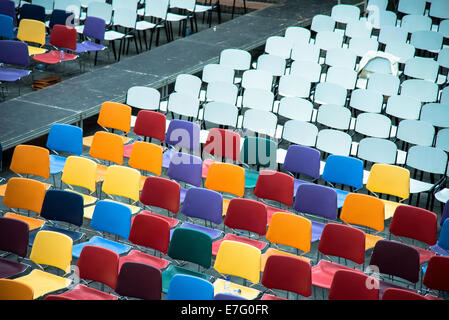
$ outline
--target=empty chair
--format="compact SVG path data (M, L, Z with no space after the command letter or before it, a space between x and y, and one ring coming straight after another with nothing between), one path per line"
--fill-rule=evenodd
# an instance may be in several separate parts
M336 83L322 82L317 85L314 93L313 102L319 104L332 104L341 106L345 106L346 104L347 90L343 86Z
M356 57L361 57L365 56L366 53L370 51L377 51L379 45L378 41L374 38L364 37L352 37L349 41L348 49L358 56Z
M435 256L429 260L425 275L424 274L423 284L427 290L432 290L444 292L448 293L449 289L449 285L448 281L446 277L446 271L449 265L449 257ZM431 299L435 299L436 296L437 300L439 296L428 293L426 296Z
M112 165L107 168L105 177L101 189L108 197L112 198L113 195L124 198L131 203L136 203L139 199L139 193L141 181L141 176L140 172L136 169L125 166Z
M255 133L264 134L271 137L275 137L276 133L277 125L277 120L278 122L277 116L273 113L268 111L253 109L248 109L244 114L243 119L242 128L255 132Z
M436 138L435 147L443 150L447 152L449 152L449 128L447 129L443 129L438 131Z
M378 113L382 112L383 98L382 94L374 90L362 89L357 89L352 91L349 103L349 106L354 109L364 112L371 113Z
M405 62L404 72L403 74L408 77L436 82L439 68L439 65L437 61L426 58L419 57L411 58Z
M351 113L349 109L338 105L330 104L324 104L319 107L317 114L316 122L325 126L329 128L338 130L347 131L349 128L351 120Z
M21 6L20 11L20 16L19 14L20 21L25 20L35 20L44 23L46 19L46 15L50 15L52 11L52 8L46 8L44 3L37 4L25 3ZM43 0L48 3L52 2L52 0Z
M209 281L195 276L183 274L176 274L170 282L170 285L167 292L166 300L213 300L214 294L214 286Z
M432 17L439 19L449 19L449 15L447 14L449 7L446 1L442 0L432 0L429 12L429 16Z
M338 84L348 90L353 90L355 87L357 79L357 72L352 69L345 67L332 66L327 70L325 81L328 83L333 83Z
M398 12L402 13L403 14L410 14L423 15L425 10L426 5L426 1L424 0L400 0L398 4Z
M408 43L389 42L386 46L385 48L385 52L393 55L399 58L399 64L402 65L409 59L415 56L415 50L414 46Z
M338 48L342 47L343 41L343 34L338 32L330 31L320 31L316 36L315 45L319 48L325 51L326 51L333 48Z
M396 288L391 287L393 288L387 288L384 292L382 296L382 300L402 300L400 301L409 300L428 300L427 298L423 296L418 293L404 289Z
M345 48L336 48L328 50L325 60L326 65L333 67L338 67L350 69L354 69L355 67L357 55L354 52Z
M390 116L400 119L416 120L419 119L421 110L421 102L414 98L408 96L402 95L389 96L385 110L385 113Z
M203 68L202 75L202 81L206 83L218 81L232 83L234 82L234 70L229 67L219 64L208 64Z
M204 107L204 114L203 119L204 121L220 125L232 127L237 127L238 115L238 108L234 104L230 104L225 102L212 101L207 103ZM270 95L271 92L268 92L268 95ZM257 92L259 90L255 89Z
M274 95L271 91L255 88L247 88L244 92L242 99L242 108L249 108L272 112L273 108L274 99Z
M320 53L320 48L316 46L312 43L295 43L292 49L291 58L291 59L295 61L305 61L317 63L319 59Z
M282 134L282 138L294 144L311 147L315 147L318 134L318 128L313 124L305 121L297 120L289 120L284 124Z
M357 151L357 158L374 163L392 164L396 164L397 152L397 145L393 141L385 139L368 137L360 140Z
M316 148L324 152L329 154L333 154L345 156L349 156L351 152L352 144L352 139L350 135L344 132L338 130L330 129L323 129L318 133L317 137Z
M347 24L353 21L355 21L359 20L360 14L360 8L356 6L352 5L342 4L337 4L332 7L331 13L331 17L338 23Z
M279 83L278 90L278 94L283 97L292 97L307 98L310 96L311 84L308 80L296 75L292 74L290 75L286 75L281 77Z
M194 75L188 74L181 74L176 77L174 91L179 93L188 94L196 98L199 98L202 82L200 78Z
M220 64L228 67L240 72L250 69L251 57L250 53L244 50L240 49L225 49L220 52L220 57L219 62Z
M439 32L427 30L421 30L412 32L410 43L412 45L418 50L423 50L434 53L438 53L442 49L443 41L443 36Z
M34 292L33 288L27 284L17 281L9 279L0 279L0 300L33 300Z
M236 105L237 101L238 90L237 86L231 83L224 82L220 82L212 82L208 83L206 91L206 102L210 101L226 103L232 105Z
M421 110L420 120L430 122L434 127L445 128L449 128L449 105L440 103L428 103L423 106Z
M412 97L423 103L428 103L437 101L438 91L438 86L436 83L425 80L415 79L409 79L402 82L400 90L401 95Z
M310 41L311 35L311 31L308 29L303 27L295 26L289 26L285 31L284 37L292 43L293 45L298 44L309 43Z
M440 103L447 104L449 104L449 90L447 87L441 90L440 100Z
M408 143L414 145L431 146L433 142L435 133L435 129L433 125L427 121L417 120L403 120L399 122L397 130L396 137L400 140Z
M401 21L401 28L405 29L409 34L414 32L417 31L430 31L432 23L432 19L430 17L421 15L408 14L403 17Z
M373 25L367 22L368 21L360 20L352 20L347 23L345 32L345 36L349 38L370 38L372 33Z
M320 81L322 69L322 67L319 63L315 61L311 61L307 58L300 59L294 60L292 64L291 63L290 75L298 76L312 83L316 83Z
M367 89L375 91L384 95L385 96L392 96L397 95L400 85L400 81L398 77L390 74L373 73L375 74L370 75L367 85Z
M369 7L368 9L368 13L367 20L373 27L376 31L380 29L385 26L395 26L397 22L397 16L396 12L382 9L383 10L378 10L377 8L373 7L372 6L371 11Z
M129 88L127 92L126 99L126 104L130 106L138 109L147 110L159 110L160 102L160 92L154 88L139 86L134 86Z
M383 138L387 139L390 137L391 127L391 119L387 116L376 113L369 113L365 112L367 113L362 113L357 116L356 120L355 131L368 137Z
M311 26L311 30L317 33L321 32L322 31L334 31L335 27L335 20L331 17L327 15L320 14L316 14L312 19Z
M0 68L0 80L6 82L14 82L19 80L29 75L31 72L30 70L22 69L27 67L30 62L28 50L28 46L24 42L11 40L1 40L0 45L1 50L0 59L1 63L10 66ZM0 33L0 38L5 36ZM3 15L0 14L0 22ZM12 27L12 20L11 22L11 29ZM14 68L10 67L14 66ZM11 31L12 34L12 28Z
M291 55L291 51L293 44L289 39L281 36L270 36L272 37L268 37L265 43L265 52L271 55L279 57L283 59L289 59Z
M168 101L167 111L174 113L180 116L184 116L193 119L197 119L199 111L199 99L193 96L193 95L176 92L170 94Z
M381 10L386 10L388 5L388 0L368 0L367 6L369 10L371 8L373 11L376 7L376 9Z
M2 236L0 238L0 250L14 255L18 257L25 258L28 252L28 245L29 227L25 222L18 220L4 217L0 217L0 228ZM4 258L0 258L0 279L12 277L18 275L27 270L29 266L19 261L15 261Z
M331 285L329 291L328 300L379 300L379 290L374 286L377 282L377 280L369 276L362 273L351 271L353 270L337 270L333 276ZM366 286L367 283L374 284L373 288Z
M280 100L278 108L278 115L289 119L302 121L306 121L308 122L312 120L313 110L313 104L308 100L294 96L285 96ZM292 79L295 81L295 78Z
M249 88L257 88L266 90L271 92L273 81L273 76L269 73L267 71L254 69L256 70L247 70L243 73L241 82L241 86L246 89Z
M142 263L129 261L124 263L121 267L117 279L116 286L114 291L122 297L129 298L135 298L145 300L161 300L162 284L162 278L161 271L153 266Z

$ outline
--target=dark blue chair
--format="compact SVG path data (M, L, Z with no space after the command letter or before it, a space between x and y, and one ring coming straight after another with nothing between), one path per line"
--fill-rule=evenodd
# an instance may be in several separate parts
M439 238L436 244L430 247L429 249L439 255L448 256L449 256L449 219L446 219L443 224L442 228L439 235Z
M46 17L45 8L42 6L30 4L25 4L21 7L20 12L20 20L25 19L37 20L42 22L45 23L46 19Z
M170 282L170 285L167 292L166 300L213 300L214 294L214 288L213 284L206 280L193 276L181 274L176 274Z
M72 16L72 12L66 12L65 10L55 9L54 9L50 17L49 24L49 28L52 29L54 25L67 25L68 22L73 25L74 25L74 17L73 15L72 21L68 21L69 17Z
M14 20L13 18L9 16L4 14L0 14L0 39L8 39L10 40L14 38Z
M13 19L13 23L15 23L16 15L15 5L14 1L6 0L1 0L0 3L0 14L9 16L10 17Z

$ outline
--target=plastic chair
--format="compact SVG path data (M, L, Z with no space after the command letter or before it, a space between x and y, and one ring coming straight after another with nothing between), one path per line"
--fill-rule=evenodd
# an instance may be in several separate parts
M11 3L11 1L2 1L2 2L0 5L0 14L13 18L13 22L15 22L16 16L15 2Z
M19 80L29 75L31 72L30 70L22 69L24 67L28 67L29 61L28 46L24 42L11 40L1 40L0 45L1 50L0 57L0 63L7 65L17 66L22 68L16 68L4 67L0 68L0 80L7 82L14 82ZM1 30L5 30L1 24L1 14L0 17L0 24ZM1 32L0 30L0 37L2 37Z
M349 50L345 48L333 48L335 49L330 49L326 54L325 60L325 64L331 67L345 68L353 70L355 67L357 57L356 54Z
M92 196L93 193L96 192L97 172L97 163L93 160L82 157L76 156L70 156L66 159L65 163L61 178L61 188L63 183L67 184L70 189L66 189L76 193L73 186L80 187L90 192L87 194L79 192L83 197L84 205L91 205L97 201L97 197Z
M196 76L189 74L181 74L176 77L174 91L179 93L188 94L196 98L198 98L200 94L201 84L201 79Z
M352 91L349 103L349 107L364 112L374 113L378 113L382 112L383 98L382 94L374 90L360 89L356 89Z
M356 121L355 128L355 132L356 132L365 136L370 137L389 139L391 134L391 127L392 129L391 119L387 116L375 113L367 113L362 113L357 116Z
M285 38L295 45L296 44L309 43L311 35L311 31L310 30L303 27L295 26L289 26L285 31L284 36Z
M267 291L280 290L287 291L287 299L289 291L305 297L310 297L312 293L311 272L311 266L309 262L294 257L274 255L268 258L263 273L261 284L269 290ZM283 298L266 293L262 296L261 300L283 300Z
M139 171L133 168L123 166L111 165L107 169L104 181L103 182L101 190L108 196L112 199L112 194L113 195L133 200L133 204L139 201L140 193L140 186L141 176Z
M390 53L399 58L399 63L400 65L404 65L407 60L415 56L415 49L411 44L407 43L401 43L391 42L386 45L385 50L386 53Z
M251 88L256 88L271 91L273 83L273 76L269 73L267 71L254 69L255 70L248 70L244 71L242 75L241 84L242 88L246 89Z
M311 84L308 80L296 75L285 75L280 78L279 83L278 94L283 97L290 97L307 98L310 96Z
M49 43L56 49L49 52L38 54L33 55L33 59L41 63L48 64L55 64L60 63L66 61L72 61L78 58L78 56L69 52L73 52L76 50L77 42L77 33L75 28L56 24L52 29L50 36Z
M295 96L284 96L280 101L278 108L278 115L286 118L295 120L304 121L308 122L312 120L313 110L313 104L309 100L298 98L297 92ZM296 81L297 77L292 75L291 80ZM283 93L284 94L288 93L285 90ZM282 84L282 78L281 81Z
M420 101L419 101L414 98L407 96L399 95L389 97L386 108L385 109L385 113L390 116L400 119L416 120L419 119L420 114L421 110L421 105Z
M377 280L367 275L361 273L348 270L338 270L334 274L329 292L328 299L331 300L379 300L379 290L376 288L369 288L365 285L368 283L374 284Z
M0 37L6 40L8 39L11 40L14 38L14 23L15 13L14 16L10 16L3 11L3 8L0 7L0 25L1 29L0 33ZM9 2L5 1L1 2L4 4L9 4Z
M447 129L445 129L439 130L436 136L436 138L435 147L443 150L447 152L449 152L449 128Z
M411 36L410 43L418 50L424 50L433 53L438 53L442 49L443 43L443 35L436 31L424 30L420 30L418 31L414 31Z
M431 81L432 82L436 82L439 68L439 65L437 61L426 58L418 57L413 57L405 62L404 70L403 74L407 77Z
M378 30L385 26L396 26L397 20L397 16L396 12L382 9L383 10L377 10L377 8L371 8L371 10L370 11L368 7L368 13L367 20L373 25L373 29Z
M441 90L440 103L447 104L449 104L449 89L445 88Z
M434 126L430 123L426 121L418 120L403 120L399 122L396 134L397 139L413 145L431 146L433 142L435 134L435 130Z
M322 70L322 66L316 61L311 61L315 58L316 49L318 53L320 49L316 47L309 53L310 57L306 56L300 58L295 56L295 59L291 65L290 70L290 75L298 76L312 83L316 83L320 81ZM302 55L301 49L298 54ZM305 54L307 56L307 50Z
M405 14L412 14L423 15L425 10L426 5L426 1L424 0L400 0L398 4L398 12Z
M360 14L360 8L356 6L352 5L343 4L333 5L331 12L331 16L337 23L346 24L350 23L350 22L359 20Z
M271 112L273 109L274 98L274 94L270 91L260 89L256 88L249 88L244 91L242 98L242 103L241 108L247 108L261 110Z
M257 70L264 70L271 74L272 76L277 77L282 77L285 73L286 63L286 59L290 58L291 44L289 44L288 51L285 55L285 59L284 56L275 55L279 53L276 52L268 54L263 54L258 57L257 62ZM267 41L268 44L268 38Z
M19 258L24 258L27 256L28 248L28 242L29 230L28 226L25 222L14 219L4 217L0 217L0 228L1 232L0 241L0 250L15 255ZM17 262L8 259L0 258L0 279L13 277L20 274L28 269L28 265L21 263L19 259Z
M317 217L324 218L324 222L312 220L312 242L319 240L328 219L333 220L337 219L337 194L335 190L329 187L315 184L303 184L298 187L293 204L293 209L299 213L306 215L306 217L310 216L317 218Z
M374 38L356 37L352 37L349 41L348 49L358 56L356 57L361 57L365 56L366 53L370 51L377 51L379 45L378 41Z
M334 31L336 22L335 21L332 17L327 15L321 14L316 14L312 19L311 25L310 29L316 33L318 33L322 31Z
M449 284L448 280L446 276L446 271L449 265L449 257L433 256L429 261L427 267L423 280L423 284L427 289L440 291L441 292L449 292ZM439 298L438 297L429 293L425 296L431 299Z
M199 99L189 94L185 94L177 92L173 92L168 99L167 111L176 114L180 116L184 116L190 118L197 119L199 110Z
M75 15L71 13L73 12L66 11L64 7L64 9L54 9L51 13L50 20L45 22L51 31L55 25L66 25L67 22L71 23L72 26L74 21Z
M318 32L315 38L315 46L316 46L322 50L326 51L334 48L338 48L342 47L343 41L343 34L338 32L332 31L324 31L326 30Z
M291 55L291 51L293 44L288 38L280 36L271 36L269 37L268 37L265 43L265 53L275 56L279 57L285 60L290 58Z
M205 83L215 82L217 81L230 83L234 83L234 69L231 68L224 65L218 64L208 64L203 67L203 68L201 80Z
M284 124L282 134L282 138L292 143L300 145L309 147L313 147L316 145L316 141L318 133L318 128L313 124L304 121L298 120L289 120Z
M34 295L33 288L27 284L18 281L7 279L0 279L0 300L33 300Z
M214 294L214 286L208 281L198 277L189 275L181 274L176 274L170 282L170 285L167 292L166 300L213 300Z
M66 275L70 270L70 266L72 259L72 246L73 242L70 237L57 232L47 231L42 231L37 234L31 251L29 259L39 266L39 269L34 269L27 275L19 277L14 280L28 285L33 289L33 299L36 299L46 294L59 290L67 288L71 284L72 280L54 274L43 270L42 265L51 266L63 271Z
M140 109L138 114L139 116L140 111L145 110L154 111L158 111L160 107L160 92L154 88L139 86L134 86L128 89L126 97L126 104L130 106L135 108ZM149 116L154 114L153 113L143 112L141 116L145 123L151 119L152 120L154 118ZM141 130L145 128L152 131L150 127L142 126ZM132 129L135 130L135 123ZM165 115L160 114L160 118ZM137 123L137 116L135 120ZM147 136L142 134L140 135ZM165 135L165 128L164 133Z
M92 144L89 150L89 155L99 162L99 160L107 161L112 162L118 165L123 165L124 146L122 137L116 134L102 131L99 131L94 134L92 141ZM99 163L97 165L97 182L103 181L107 170L107 166Z
M447 10L449 9L448 5L445 1L439 0L432 0L429 12L429 16L432 17L439 19L449 19L449 15L447 14Z
M338 130L330 129L324 129L318 132L317 139L316 148L321 151L325 153L338 155L345 156L349 156L351 152L352 143L352 139L350 135L344 132Z
M403 289L395 288L387 288L384 292L382 296L382 300L399 300L403 301L408 300L428 300L427 298L415 292Z
M207 269L211 268L212 248L212 238L207 234L197 230L182 228L181 227L175 229L172 235L167 255L173 259L192 263L198 265L198 271L195 271L188 267L183 267L170 264L166 270L162 272L162 292L167 293L172 279L176 274L185 274L198 277L210 281L211 275L200 272L200 267Z
M411 34L417 31L430 31L432 23L432 19L430 17L421 15L409 14L403 17L401 21L401 28L405 29L409 34Z
M233 104L223 102L213 101L214 102L209 102L205 105L204 110L204 114L203 118L204 122L213 123L217 125L229 127L237 127L238 115L238 108Z
M400 27L392 26L385 26L380 29L379 33L378 42L385 45L391 43L395 42L400 43L406 43L408 35L408 31Z
M357 74L354 68L350 68L337 66L331 66L327 71L325 81L328 83L332 83L337 84L343 87L348 90L354 90L357 80Z
M316 120L317 123L323 125L328 128L335 129L343 131L347 131L349 129L351 120L351 112L348 108L333 104L323 104L318 109Z
M159 146L148 142L139 141L135 142L131 151L128 163L129 166L135 169L144 171L160 176L162 172L163 154L163 148ZM142 189L146 178L148 178L144 175L141 175L139 188Z
M251 60L251 56L249 52L241 49L229 48L230 49L225 49L220 52L219 63L223 65L233 69L238 72L242 72L250 69Z
M45 23L47 14L51 14L51 12L50 8L45 8L45 6L34 3L25 3L21 6L19 14L20 21L25 20L35 20L40 22Z
M368 137L360 140L357 151L357 158L374 163L390 164L392 165L396 164L397 154L397 145L393 142L387 139L375 138Z
M420 120L426 121L432 124L433 126L441 128L449 128L449 116L448 118L449 111L448 104L429 103L424 105L421 110Z
M398 77L390 74L375 73L370 75L369 79L367 83L367 90L373 90L385 96L389 97L397 95L400 85L400 81Z
M401 82L401 95L409 96L418 99L420 102L425 103L432 102L436 102L438 94L438 85L435 83L429 81L417 79L411 79Z
M353 20L349 22L348 22L346 26L345 33L345 37L350 38L370 38L372 33L373 27L372 25L363 20Z
M313 102L319 104L332 104L342 106L346 104L347 91L344 87L340 85L335 83L326 82L322 82L316 85L315 93L313 98Z
M145 300L161 300L162 284L162 275L159 269L145 263L133 262L125 262L120 269L117 280L116 286L114 291L122 297L129 298L135 298Z
M295 43L292 49L291 58L291 59L295 61L304 61L309 62L318 63L320 54L320 48L319 48L312 43ZM313 69L317 69L316 67Z
M211 101L224 103L229 104L234 106L237 102L238 90L237 86L231 83L223 82L215 81L217 82L211 82L207 84L205 100L206 102Z

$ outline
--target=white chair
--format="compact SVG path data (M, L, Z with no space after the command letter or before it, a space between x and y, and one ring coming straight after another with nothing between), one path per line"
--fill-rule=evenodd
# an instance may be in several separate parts
M381 28L379 33L378 42L383 44L394 43L394 42L399 43L406 43L408 36L408 32L400 27L392 26L386 26L382 28Z
M315 46L325 51L326 51L333 48L338 48L342 47L343 41L343 33L331 31L320 31L316 36Z
M194 75L188 74L179 74L176 78L174 87L174 91L180 93L192 95L192 96L197 98L199 97L202 84L202 82L200 78Z
M357 158L374 163L392 164L396 164L397 156L397 147L395 143L390 140L378 138L368 137L360 140L357 151Z
M147 110L159 110L161 96L160 92L156 89L150 87L138 86L134 86L129 88L127 92L126 99L126 104L130 106L138 109Z
M291 143L311 147L315 147L318 133L318 129L315 125L308 122L297 120L289 120L283 125L282 139L290 142Z
M317 33L321 32L322 31L334 31L336 22L335 21L332 17L328 16L329 15L317 14L319 15L315 15L312 19L311 26L311 30Z
M204 108L204 113L203 120L209 122L220 125L236 128L237 126L238 112L238 108L234 105L222 102L213 101L207 103Z
M438 86L436 83L425 80L417 79L410 79L402 82L400 89L400 94L403 95L415 98L416 99L423 103L433 102L437 101L438 93Z
M449 104L449 86L441 90L440 101L439 99L440 103L445 104Z
M64 10L67 12L72 12L74 15L75 19L80 19L81 13L81 2L78 0L55 0L54 3L54 10L56 9L60 10Z
M189 118L197 119L199 110L199 99L189 94L174 92L170 94L168 100L167 111L172 112L180 116L185 116Z
M380 11L381 10L386 10L388 5L388 0L368 0L367 7L367 9L370 9L370 7L376 7L376 9Z
M278 115L285 117L289 119L309 122L312 120L313 112L314 108L312 103L308 100L294 97L285 97L280 100L278 110Z
M377 113L370 113L366 112L358 115L356 119L355 127L354 131L368 137L383 138L388 139L390 138L391 128L392 126L390 118L384 115Z
M379 113L382 111L383 103L383 95L376 91L368 89L357 89L352 91L350 99L349 106L354 109L364 112L373 113Z
M414 57L406 61L403 74L408 77L436 82L439 69L439 65L437 61L427 58L418 57Z
M342 131L331 129L324 129L319 132L317 137L316 148L326 153L344 156L349 156L351 152L352 143L352 139L350 135Z
M312 43L297 43L293 46L292 50L291 59L295 61L307 61L311 62L318 63L320 54L320 48L316 46Z
M419 119L421 108L422 105L420 101L412 97L407 96L403 95L397 95L389 97L386 105L385 112L388 115L400 119L415 120Z
M357 55L352 51L346 48L335 48L333 49L329 49L326 54L325 60L325 64L332 67L342 67L354 70L356 65Z
M345 36L349 38L370 38L372 33L373 28L372 24L368 23L368 21L364 20L354 20L356 21L351 21L347 24L345 32Z
M262 110L271 112L273 110L274 96L273 92L267 90L256 88L246 88L243 94L242 103L242 108L246 108Z
M234 70L226 66L219 64L208 64L204 66L202 73L202 81L205 83L215 82L218 81L223 82L234 83Z
M411 36L410 43L412 45L417 49L424 50L434 53L438 53L442 49L443 41L443 35L438 32L434 31L427 30L425 31L417 31L413 32Z
M99 1L93 1L88 4L88 5L86 13L86 17L88 16L92 16L100 18L106 21L106 25L110 25L112 22L112 12L113 12L111 4ZM78 29L78 25L76 30L80 33L82 33L83 29ZM83 14L81 14L81 17L83 17ZM82 27L84 26L79 26Z
M286 64L286 60L283 58L279 56L271 54L263 54L258 57L257 62L257 70L262 70L266 71L272 75L272 76L279 77L284 75L285 73Z
M284 59L289 59L291 55L291 51L293 46L293 42L286 38L281 36L272 36L267 38L265 45L265 53L283 58Z
M443 20L439 23L438 28L438 32L443 35L443 37L445 41L448 39L449 39L449 18L445 19L447 20Z
M426 0L399 0L398 7L398 12L405 14L424 15L424 13L426 6Z
M428 103L423 106L421 111L420 120L429 122L436 127L443 128L449 128L449 104L433 103Z
M235 49L231 48L229 49L225 49L221 51L219 59L219 64L235 70L241 72L250 69L251 63L251 56L249 52L241 49Z
M236 105L237 102L238 90L237 86L231 83L225 82L216 81L208 83L206 91L206 101L212 101L225 103L233 105Z
M349 109L345 107L337 105L329 104L323 104L318 109L316 122L325 126L329 128L334 129L345 131L349 129L350 124L351 120L351 113Z
M331 12L331 17L338 23L347 24L354 21L358 21L360 17L360 8L354 5L342 4L337 4L332 7Z
M293 46L299 44L305 44L310 42L311 35L311 31L310 30L303 27L295 26L291 26L286 29L284 36L287 40L293 44Z
M386 53L389 53L399 58L399 62L400 64L404 64L407 60L414 57L415 55L415 47L408 43L401 43L391 42L386 45L385 50Z
M241 84L243 88L257 88L266 90L271 91L273 83L273 76L269 73L263 70L248 70L243 72L242 78L242 82Z
M50 15L52 12L54 8L54 0L32 0L30 4L37 5L41 6L45 8L45 11L46 15Z
M243 114L243 119L242 128L259 134L263 134L274 138L276 134L277 124L277 120L278 120L276 115L270 112L261 110L253 109L249 109Z
M401 28L405 30L410 34L416 31L430 31L431 29L432 24L432 20L430 17L422 15L407 15L402 18L401 24Z
M301 76L299 77L303 78L312 83L316 83L320 81L322 70L322 66L319 64L315 62L305 61L299 60L295 60L291 65L290 71L290 75Z
M353 69L342 67L333 66L328 69L326 74L325 81L329 83L334 83L339 85L343 87L348 90L353 90L355 87L357 79L357 72Z
M367 20L374 30L378 30L384 27L389 26L396 26L397 20L397 15L395 12L386 10L380 10L374 9L372 8L369 12L367 18Z
M438 131L435 144L435 147L439 148L449 153L449 129L442 129Z
M429 14L429 16L434 18L441 19L449 19L449 3L445 0L432 0L430 7Z
M447 47L445 48L443 48L438 54L438 56L437 61L441 68L449 69L449 48ZM447 76L447 69L446 71L446 78Z
M322 82L323 83L318 83L315 90L313 102L319 104L331 104L343 106L346 104L347 90L339 84L334 83Z
M112 0L112 5L113 11L117 10L119 8L126 8L137 11L138 4L139 0Z
M367 84L367 89L375 91L385 96L393 96L398 94L400 83L400 79L396 76L389 74L375 73L370 75Z
M310 96L311 86L311 82L308 80L294 74L285 75L280 78L278 89L278 95L285 97L292 97L307 98Z
M407 143L414 145L428 146L432 146L434 138L435 132L434 126L430 123L425 121L417 120L401 120L397 128L396 138Z
M372 38L354 37L349 40L348 50L349 49L350 50L359 57L363 57L368 51L377 51L379 44L377 40L378 39Z

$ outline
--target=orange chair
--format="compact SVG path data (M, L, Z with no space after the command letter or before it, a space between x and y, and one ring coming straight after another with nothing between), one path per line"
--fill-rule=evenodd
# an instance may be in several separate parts
M98 160L100 160L112 162L118 165L122 165L123 163L124 146L122 137L116 134L101 131L97 131L94 135L91 146L89 152L90 156ZM105 165L98 164L97 169L97 182L103 181L107 170L107 166Z
M32 179L13 177L8 182L3 202L3 204L9 208L19 209L31 211L35 213L39 216L41 211L46 191L45 185L41 182ZM35 218L18 213L11 212L7 212L4 217L15 219L23 221L29 225L29 231L42 227L46 220Z
M245 190L245 170L241 167L233 164L223 163L216 162L211 164L209 168L205 183L205 188L216 191L220 192L227 193L234 195L238 197L243 197ZM228 207L230 199L223 198L223 215L225 215Z
M24 283L18 281L7 279L0 279L0 300L33 300L34 292L32 287Z
M11 171L18 175L30 175L40 177L46 179L50 178L50 153L48 149L41 147L30 145L17 145L14 150L11 161L10 168ZM0 185L0 196L4 196L6 188L6 184ZM51 185L49 184L45 184L47 190Z
M163 154L163 147L148 142L138 141L133 144L133 146L128 163L129 166L136 169L149 172L154 174L160 176L162 172ZM140 190L142 190L144 184L147 176L141 175Z
M121 132L125 135L121 136L124 144L128 143L131 139L125 136L130 132L131 126L131 114L132 108L124 104L113 102L106 101L102 105L99 114L97 122L100 126L102 126L107 132L109 128L113 134L115 130L123 131ZM92 143L93 136L90 136L83 138L83 145L90 147Z
M376 242L385 238L376 235L384 230L385 212L385 207L383 201L375 197L363 194L351 193L346 196L341 212L340 219L348 224L355 224L376 230L375 234L369 234L365 231L366 236L365 245L365 249L367 250L374 247Z
M263 273L267 259L272 255L285 255L303 259L307 261L311 260L302 256L311 250L312 224L310 220L304 217L289 213L281 212L275 212L273 215L267 230L266 238L270 243L270 248L261 256L261 270ZM296 248L297 254L300 249L303 253L298 256L292 253L277 249L271 247L272 244L276 245L283 245Z

